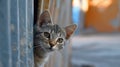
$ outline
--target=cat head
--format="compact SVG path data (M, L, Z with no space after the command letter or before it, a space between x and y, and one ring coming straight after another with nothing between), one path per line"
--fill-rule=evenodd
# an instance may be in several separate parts
M44 48L46 50L50 51L59 50L63 48L66 40L68 40L75 30L77 26L75 24L68 26L67 26L63 28L56 24L53 24L51 19L50 14L48 10L45 10L40 16L39 20L36 26L35 33L35 38L36 40L35 41L37 46L40 45L40 47Z

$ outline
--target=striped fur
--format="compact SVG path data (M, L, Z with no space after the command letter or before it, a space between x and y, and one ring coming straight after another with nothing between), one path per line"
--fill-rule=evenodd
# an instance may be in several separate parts
M51 54L51 52L58 51L62 49L62 47L63 49L65 45L64 45L67 39L69 39L69 38L74 31L75 31L76 27L76 25L71 25L64 28L63 28L56 24L53 24L51 19L49 11L45 10L41 15L39 21L34 27L34 55L35 67L43 67L46 61L48 60L49 54Z

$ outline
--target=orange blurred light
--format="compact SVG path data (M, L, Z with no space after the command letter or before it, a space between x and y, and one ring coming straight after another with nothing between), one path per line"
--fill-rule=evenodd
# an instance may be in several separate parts
M112 4L112 0L91 0L91 4L90 2L91 5L101 9L104 9L108 7Z
M72 5L73 7L77 7L81 9L82 11L86 12L88 9L88 0L81 0L83 1L77 0L73 0Z

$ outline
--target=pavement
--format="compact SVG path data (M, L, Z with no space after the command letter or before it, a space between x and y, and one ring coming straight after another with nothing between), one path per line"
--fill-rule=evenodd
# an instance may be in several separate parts
M99 34L97 35L81 35L72 37L72 58L71 63L72 61L72 67L120 67L120 34Z

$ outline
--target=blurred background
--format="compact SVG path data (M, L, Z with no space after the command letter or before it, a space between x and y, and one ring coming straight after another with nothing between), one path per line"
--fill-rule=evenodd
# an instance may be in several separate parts
M1 42L0 49L0 67L32 67L34 66L33 49L33 25L37 22L40 15L47 8L50 12L54 23L60 25L62 28L71 24L77 24L78 27L72 37L66 43L66 45L64 49L58 52L53 53L50 58L49 62L44 66L47 67L120 67L120 0L28 0L0 0L0 44Z
M118 0L73 0L72 3L72 15L73 23L76 23L78 26L78 28L71 40L72 40L72 67L119 67L120 65L120 40L119 42L120 38L120 1Z

